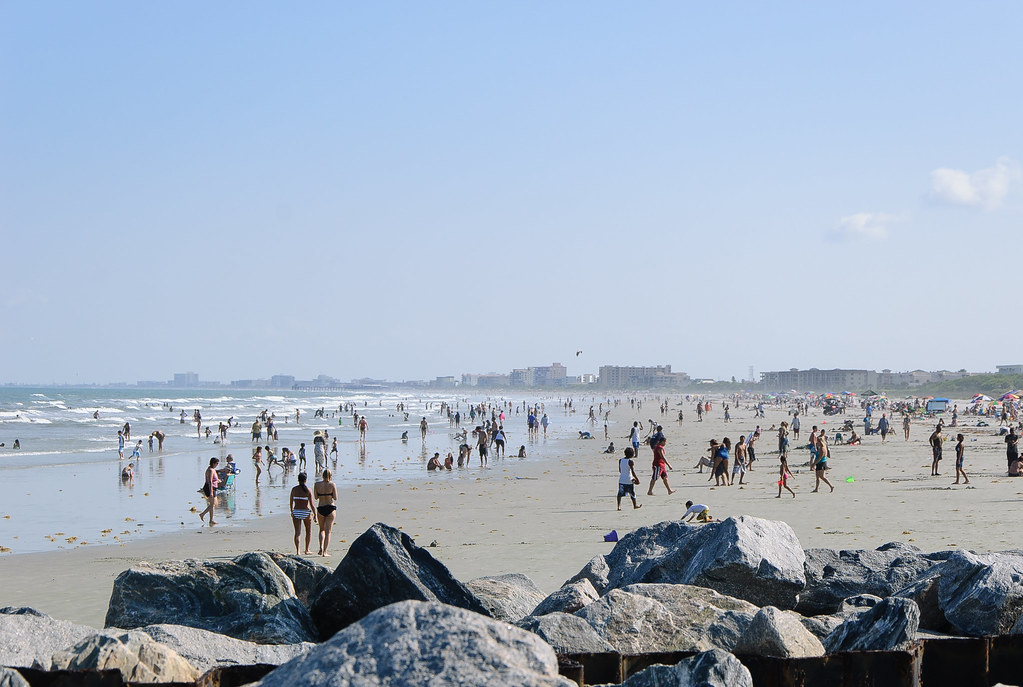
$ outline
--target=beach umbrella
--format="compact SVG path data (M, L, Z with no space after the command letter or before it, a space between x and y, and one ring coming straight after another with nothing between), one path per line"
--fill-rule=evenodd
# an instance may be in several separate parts
M999 400L1003 401L1008 400L1019 400L1020 397L1016 393L1010 392L1003 395Z
M978 394L973 397L973 402L987 402L992 400L992 398L988 396L982 394Z

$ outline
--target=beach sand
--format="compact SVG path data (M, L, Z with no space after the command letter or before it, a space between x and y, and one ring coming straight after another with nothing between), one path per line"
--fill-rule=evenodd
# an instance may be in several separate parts
M804 547L872 548L897 539L928 551L949 549L1004 550L1017 545L1005 518L1021 503L1023 480L1005 477L1004 443L995 426L949 428L940 477L930 477L929 421L914 422L910 442L903 441L901 427L883 446L879 436L867 437L860 447L833 447L829 475L836 491L812 494L814 475L804 466L809 454L802 448L813 424L833 427L841 421L813 409L802 421L802 440L792 442L790 461L797 496L777 499L777 438L767 428L788 418L786 408L768 408L766 419L753 419L753 410L732 409L732 422L724 423L720 399L703 422L697 422L693 404L684 404L685 423L677 424L677 395L663 416L652 397L637 412L626 403L612 412L611 438L619 449L616 456L604 455L603 425L586 426L586 402L578 400L574 416L552 413L559 437L526 445L530 455L543 460L497 459L485 470L474 467L437 474L423 481L395 481L342 490L331 558L311 557L334 567L354 539L377 521L402 529L429 550L460 579L514 572L529 575L545 592L552 592L594 556L611 550L602 535L616 529L621 537L640 526L681 517L686 499L708 505L716 518L747 515L789 522ZM284 513L226 527L202 528L194 513L195 526L185 532L136 540L121 545L89 546L66 551L0 556L0 606L31 606L56 617L101 628L115 576L137 562L198 558L228 558L254 549L293 552L291 519ZM643 446L635 466L642 482L636 489L643 507L635 511L626 498L621 512L616 511L617 463L633 420L652 418L664 425L673 496L658 481L652 497L645 496L650 477L651 451ZM745 487L716 487L692 467L711 438L737 438L759 424L766 430L757 444L758 459ZM972 484L954 486L954 433L958 430L966 435L966 469ZM508 422L510 451L525 441L525 417L513 416ZM591 429L597 440L574 439L577 429ZM862 427L860 410L845 415Z

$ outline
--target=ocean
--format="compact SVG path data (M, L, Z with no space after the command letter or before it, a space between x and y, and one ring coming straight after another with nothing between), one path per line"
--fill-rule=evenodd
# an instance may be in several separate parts
M425 461L435 452L459 451L454 428L439 413L442 400L466 414L468 402L449 395L391 392L339 393L103 388L0 388L0 395L0 493L0 552L7 555L122 542L136 538L200 527L197 512L206 507L199 489L211 457L220 457L222 468L230 452L241 470L233 490L222 494L216 516L222 527L287 511L288 492L296 483L296 470L265 469L257 487L251 455L256 444L250 440L251 425L263 409L275 414L279 441L269 443L279 457L284 446L297 453L301 442L306 443L309 470L314 471L312 441L314 430L325 430L339 441L339 459L334 474L343 502L346 488L371 481L389 482L426 479ZM368 421L368 440L362 450L351 413L337 413L340 402L354 403ZM526 441L525 416L509 413L509 454ZM142 458L136 461L136 477L133 485L120 481L120 468L129 462L136 439L143 439ZM127 421L131 426L131 441L126 444L124 461L117 459L117 432ZM240 424L231 428L226 443L215 442L218 424L232 417ZM192 417L196 408L213 433L209 438L198 436ZM166 434L163 451L148 448L148 435L158 429ZM431 426L425 444L421 441L419 422L424 415ZM470 481L479 475L470 467L451 477ZM408 422L395 407L403 401L410 412ZM313 418L316 409L324 408L325 418ZM402 431L408 431L408 443L401 442ZM520 404L526 397L504 399ZM11 448L18 439L21 449Z

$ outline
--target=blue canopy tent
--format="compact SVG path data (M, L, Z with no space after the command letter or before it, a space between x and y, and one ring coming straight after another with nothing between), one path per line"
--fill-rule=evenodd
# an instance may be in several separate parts
M934 398L927 401L925 409L927 413L942 413L946 411L949 403L951 403L950 399L944 398Z

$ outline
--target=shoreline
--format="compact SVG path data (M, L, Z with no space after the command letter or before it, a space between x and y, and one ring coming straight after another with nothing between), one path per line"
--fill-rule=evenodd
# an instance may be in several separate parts
M998 551L1012 548L1016 541L999 526L1010 503L1020 503L1023 481L1004 476L1004 444L994 428L959 427L967 437L966 469L972 485L952 486L952 461L944 460L942 477L928 477L930 459L924 422L915 423L909 443L899 436L882 445L878 436L868 437L861 447L834 447L830 474L836 492L811 494L813 475L802 465L806 452L793 446L790 459L797 498L776 499L777 459L773 437L766 431L758 443L758 460L745 488L715 487L692 467L710 438L735 437L760 423L765 429L787 418L785 408L768 408L766 419L751 419L752 411L733 410L731 423L722 421L720 401L701 423L687 403L682 427L670 417L676 406L661 416L652 401L647 409L633 411L626 403L612 411L611 437L620 451L616 456L603 455L603 439L581 440L571 438L585 423L585 412L557 418L558 436L527 445L531 460L499 459L484 471L476 467L414 479L340 488L339 514L329 558L309 557L333 568L344 554L348 544L377 521L402 529L464 581L480 576L517 572L528 575L548 594L581 569L595 555L612 550L602 537L614 528L622 536L640 526L681 517L686 499L709 505L714 518L747 515L789 522L804 548L871 549L891 541L901 541L928 551L951 549ZM291 522L286 514L277 514L227 527L189 527L185 532L156 535L118 545L91 546L61 551L0 555L0 574L6 583L0 595L0 606L27 605L61 619L101 628L114 577L137 562L201 558L227 558L256 549L293 553ZM615 511L617 465L631 421L655 416L663 420L673 493L670 497L658 481L653 497L645 496L650 476L650 451L643 446L635 466L642 483L636 488L643 509ZM818 410L803 418L803 431L826 420Z

